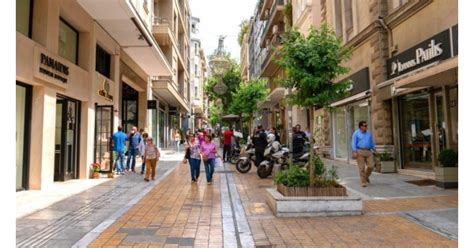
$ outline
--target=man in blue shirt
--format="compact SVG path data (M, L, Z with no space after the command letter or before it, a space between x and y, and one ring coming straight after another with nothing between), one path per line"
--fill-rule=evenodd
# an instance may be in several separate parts
M127 135L123 132L122 131L122 127L118 125L118 131L114 133L112 139L113 139L114 149L117 155L115 162L116 172L117 176L119 174L124 174L123 169L124 158L125 142L127 139ZM120 159L120 163L116 162Z
M359 122L359 129L353 133L351 145L352 149L352 157L357 160L362 187L366 187L368 182L370 183L369 177L374 167L374 162L373 155L371 150L375 150L375 147L371 133L368 131L368 126L366 121Z
M128 171L130 168L133 173L135 170L136 157L138 153L138 150L141 139L141 136L139 132L137 132L137 127L133 127L131 131L131 133L128 139L129 141L128 154L126 170ZM131 168L130 165L130 161L132 161L132 163Z

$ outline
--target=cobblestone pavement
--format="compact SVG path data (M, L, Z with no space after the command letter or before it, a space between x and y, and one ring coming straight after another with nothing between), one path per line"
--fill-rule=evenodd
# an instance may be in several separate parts
M176 167L177 161L182 158L182 154L170 154L165 151L162 159L157 166L157 180L149 183L144 182L143 177L140 173L130 173L123 176L118 176L111 180L97 179L97 181L102 181L98 185L91 187L87 186L93 183L96 179L92 180L85 185L87 189L81 192L79 188L85 184L82 182L78 182L79 184L57 193L53 192L45 193L40 192L31 194L24 194L17 204L21 206L22 213L32 212L32 213L16 219L16 241L18 247L70 247L99 225L103 226L105 221L120 210L124 210L135 199L149 190ZM25 204L28 200L33 201L38 200L38 197L47 194L52 201L74 193L77 193L51 205L46 199L41 204L49 206L35 212L40 205L34 203L29 206ZM72 181L68 184L75 184Z
M347 217L281 218L276 218L265 202L265 189L274 185L272 179L259 179L254 168L248 174L241 174L235 171L232 165L217 168L213 185L206 185L203 169L198 184L190 183L189 165L180 164L178 168L128 211L106 229L88 247L264 247L457 247L457 191L443 190L428 186L424 188L403 182L414 178L409 176L375 174L371 178L372 184L366 189L351 183L357 172L355 167L337 165L343 182L349 189L364 196L364 215ZM388 197L383 195L384 191L391 192ZM404 188L396 194L396 188Z

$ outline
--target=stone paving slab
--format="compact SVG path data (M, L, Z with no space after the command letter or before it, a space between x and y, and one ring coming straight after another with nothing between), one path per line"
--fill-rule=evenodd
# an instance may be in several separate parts
M138 173L130 173L123 176L117 176L114 180L109 180L101 184L83 191L79 194L69 197L50 206L23 217L17 219L17 247L36 247L40 246L44 247L71 247L86 234L93 230L115 212L145 189L151 185L143 180L143 176ZM165 161L160 161L157 168L157 181L162 177L166 175L169 171L173 170L183 155L165 156Z

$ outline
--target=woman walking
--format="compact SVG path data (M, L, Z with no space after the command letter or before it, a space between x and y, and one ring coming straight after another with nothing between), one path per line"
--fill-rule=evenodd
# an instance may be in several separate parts
M201 153L204 164L208 185L212 184L212 179L214 172L215 160L216 156L220 156L217 153L216 145L212 142L212 137L209 133L205 136L205 140L201 145Z
M160 153L158 149L154 143L153 145L153 140L150 136L146 141L145 152L144 156L146 163L146 170L144 180L148 182L150 179L150 172L151 174L151 180L155 180L156 163L158 162L160 157Z
M189 134L188 139L186 146L186 155L189 162L190 167L191 177L193 183L197 181L199 177L200 171L201 158L200 151L200 147L201 147L194 134Z
M144 160L145 150L145 146L146 140L148 137L148 133L144 132L142 135L142 139L140 140L139 149L140 154L142 159L141 174L143 175L145 170L146 162L145 158Z
M180 144L181 136L179 130L177 129L174 136L175 146L177 152L181 151L180 150Z

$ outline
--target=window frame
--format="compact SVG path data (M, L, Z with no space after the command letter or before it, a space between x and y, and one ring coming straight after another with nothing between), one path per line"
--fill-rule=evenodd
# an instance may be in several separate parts
M76 33L76 58L74 63L77 65L78 65L79 57L79 31L75 28L68 22L60 16L60 23L61 21L65 24L70 28ZM58 55L59 53L59 43L58 45ZM66 57L65 59L69 61Z
M95 70L102 75L110 79L111 79L111 71L112 65L111 67L112 59L112 55L98 43L96 43L96 66ZM108 56L108 75L103 74L103 72L99 71L97 67L98 65L98 51L99 49Z

